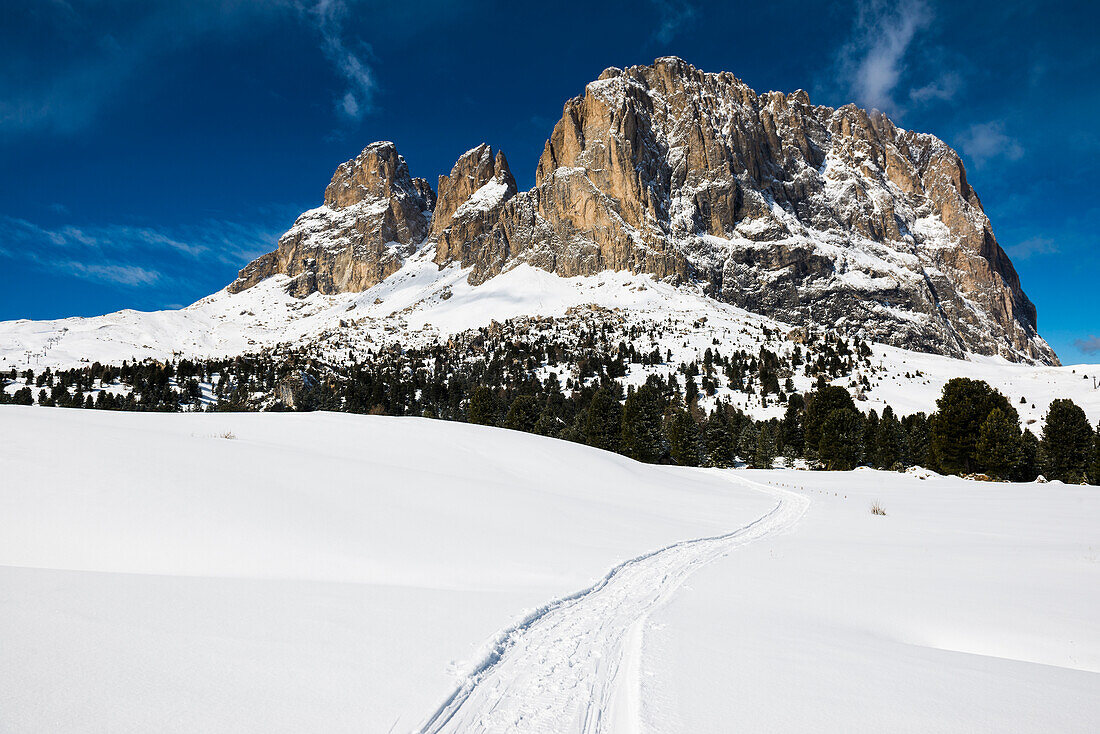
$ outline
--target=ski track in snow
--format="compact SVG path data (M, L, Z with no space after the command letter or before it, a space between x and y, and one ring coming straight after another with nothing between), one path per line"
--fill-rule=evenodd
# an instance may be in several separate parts
M778 501L771 511L745 526L721 536L682 541L622 563L589 588L547 604L499 635L493 649L418 730L420 734L451 732L581 732L639 732L643 727L641 691L641 653L645 626L650 614L667 601L694 571L745 544L791 529L803 515L811 502L806 496L723 473L731 481L772 494Z

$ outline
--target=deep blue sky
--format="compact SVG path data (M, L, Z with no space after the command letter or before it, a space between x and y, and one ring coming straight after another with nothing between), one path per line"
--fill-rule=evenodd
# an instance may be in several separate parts
M633 2L527 3L318 0L156 2L152 0L6 0L0 32L0 319L92 315L126 307L149 309L190 303L226 284L249 258L270 248L299 212L317 205L334 168L374 139L394 139L414 173L434 181L464 151L484 140L506 152L521 188L531 185L538 156L564 102L608 66L626 66L673 53L708 71L730 70L759 91L807 89L815 103L837 105L852 101L886 110L902 127L935 133L960 150L1002 245L1010 254L1039 313L1039 328L1066 363L1097 360L1100 353L1100 204L1097 200L1100 151L1100 46L1094 40L1100 14L1090 3L843 2L831 4L788 2L707 3L700 0L637 0Z

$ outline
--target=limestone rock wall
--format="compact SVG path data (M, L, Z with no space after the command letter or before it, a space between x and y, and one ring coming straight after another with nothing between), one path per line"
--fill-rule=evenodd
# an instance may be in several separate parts
M339 166L325 192L324 205L301 215L290 230L281 237L276 250L260 257L241 270L238 279L228 286L231 292L239 292L272 275L285 274L295 278L290 287L295 295L304 296L316 291L326 294L365 290L400 269L405 257L416 249L428 234L434 195L426 181L412 178L405 161L392 142L378 142L369 146L354 159Z
M674 282L701 284L713 297L800 327L812 321L903 347L947 354L996 354L1010 359L1058 363L1055 354L1037 333L1036 310L1023 291L1012 263L999 245L958 154L935 136L898 129L887 117L848 105L837 109L812 104L805 91L756 93L731 73L706 73L670 56L649 65L608 69L565 105L538 162L533 189L519 193L504 156L483 144L462 155L449 174L438 178L438 199L424 179L413 179L392 143L375 143L336 171L321 207L304 214L280 240L278 249L249 264L229 289L239 291L277 272L294 276L293 293L362 291L393 273L419 247L429 248L437 265L470 268L470 282L478 284L523 261L564 276L591 275L607 269L644 273Z

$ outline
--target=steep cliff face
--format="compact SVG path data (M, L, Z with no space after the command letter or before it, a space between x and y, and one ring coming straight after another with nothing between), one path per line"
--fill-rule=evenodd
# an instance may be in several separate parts
M294 277L290 287L295 295L304 296L316 291L326 294L366 290L400 269L405 257L416 249L428 234L435 195L425 180L411 178L405 161L392 142L378 142L369 146L353 160L339 166L325 192L324 205L301 215L290 230L280 238L277 250L260 257L241 270L238 279L228 287L231 292L239 292L274 274L286 274Z
M438 203L432 219L430 239L436 248L435 261L440 267L456 261L462 267L474 267L480 271L489 271L489 265L481 259L491 250L489 239L505 204L518 190L503 153L499 152L494 156L490 147L483 144L462 155L454 166L449 176L440 176L438 183Z
M863 330L874 338L909 348L955 354L970 352L1050 362L1057 358L1036 332L1036 314L1009 259L1000 248L957 154L934 136L899 130L886 118L849 105L838 109L811 105L806 92L757 94L730 73L703 73L677 58L664 58L651 65L608 70L567 103L540 160L534 189L510 200L494 235L494 254L471 277L481 281L516 261L526 261L564 275L590 274L609 268L704 281L713 297L792 323L814 322Z
M730 73L705 73L676 58L662 58L651 65L608 69L579 96L567 102L539 161L534 189L519 193L503 155L483 145L462 155L448 176L440 176L438 203L421 179L413 180L391 144L376 144L337 171L322 207L302 216L275 251L248 266L231 288L239 290L274 272L311 273L294 282L298 293L361 290L388 276L417 245L434 248L435 263L470 268L469 282L479 284L522 261L564 276L587 275L609 269L645 273L676 283L699 282L712 297L794 324L820 323L903 347L959 356L967 352L1054 363L1057 357L1036 333L1036 314L1009 259L1000 248L957 154L935 136L901 130L885 117L849 105L838 109L812 105L805 92L757 94Z

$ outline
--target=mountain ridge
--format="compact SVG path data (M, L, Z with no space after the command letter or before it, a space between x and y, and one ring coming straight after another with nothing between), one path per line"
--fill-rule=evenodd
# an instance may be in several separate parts
M836 109L811 103L805 91L756 93L730 72L706 73L675 57L663 57L650 65L607 69L578 96L567 101L539 160L533 189L518 192L504 155L483 144L462 155L448 176L440 176L438 200L423 179L413 179L393 142L376 143L337 170L322 207L303 214L273 252L248 265L229 289L237 293L278 272L293 276L295 295L361 291L390 276L415 249L434 247L436 264L468 267L470 284L480 284L522 261L566 277L619 269L676 282L698 282L716 299L793 324L822 324L905 348L956 356L972 353L1057 365L1057 356L1038 334L1035 308L1021 288L1015 268L997 242L959 156L936 136L899 129L886 116L847 105ZM358 175L360 186L342 199L329 197ZM384 151L388 166L377 165L367 151Z

